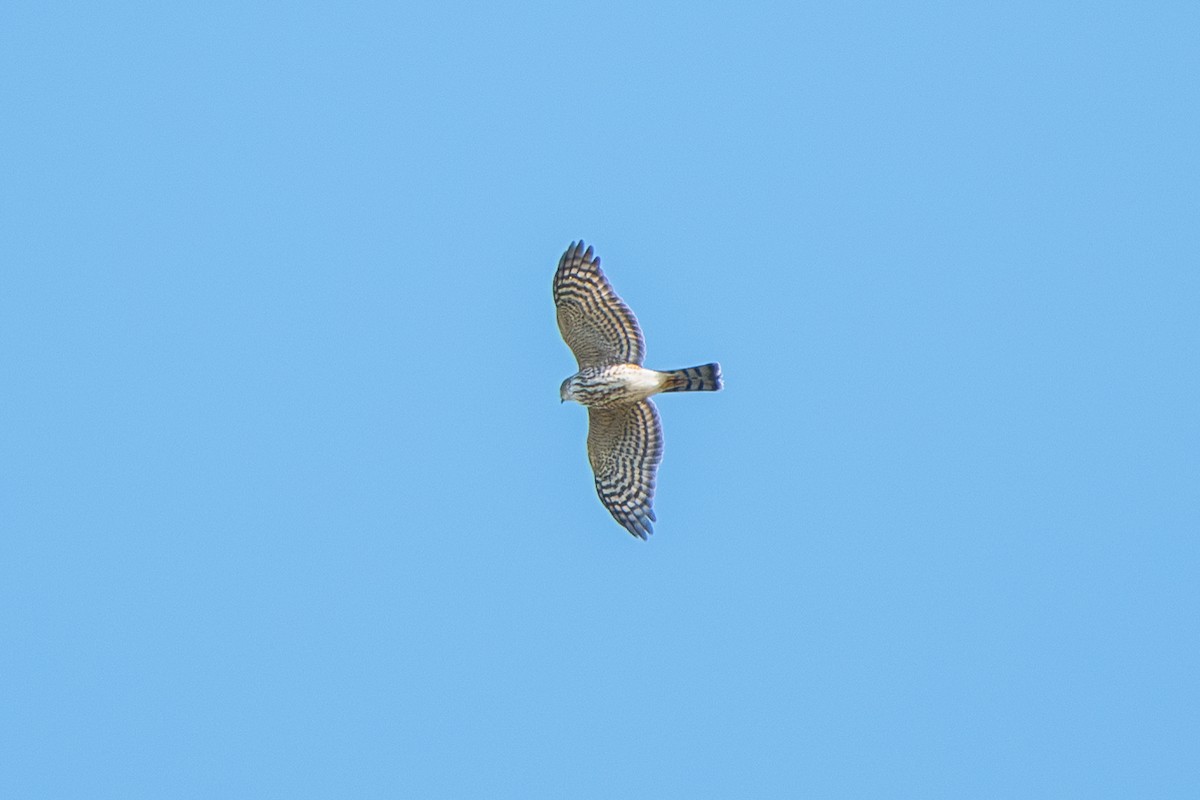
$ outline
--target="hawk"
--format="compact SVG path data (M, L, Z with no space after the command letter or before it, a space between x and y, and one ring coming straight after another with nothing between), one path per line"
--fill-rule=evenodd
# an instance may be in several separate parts
M663 438L658 412L650 397L657 393L687 391L717 391L723 386L718 363L663 372L643 368L645 346L643 334L633 313L612 288L600 267L600 260L582 241L571 244L560 260L552 283L558 326L564 340L575 355L580 370L560 385L560 401L573 400L589 408L588 457L595 476L596 493L615 519L632 534L644 540L652 533L652 522L656 521L652 506L657 469L663 454Z

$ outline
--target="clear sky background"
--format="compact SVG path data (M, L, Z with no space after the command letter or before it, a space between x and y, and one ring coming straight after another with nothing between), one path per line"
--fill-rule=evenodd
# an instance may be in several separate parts
M1200 544L1200 7L1193 3L644 4L158 3L13 3L0 10L0 715L0 795L13 798L596 797L1197 797L1200 763ZM586 412L557 398L575 363L556 330L549 286L559 253L579 237L595 245L615 286L642 320L652 367L722 362L725 392L661 398L666 438L654 537L643 543L618 528L596 499L584 451Z

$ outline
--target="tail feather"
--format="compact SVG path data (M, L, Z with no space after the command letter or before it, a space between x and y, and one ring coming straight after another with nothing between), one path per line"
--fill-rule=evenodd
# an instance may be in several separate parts
M716 391L722 389L722 380L720 366L717 362L704 365L669 371L668 385L663 392L694 391Z

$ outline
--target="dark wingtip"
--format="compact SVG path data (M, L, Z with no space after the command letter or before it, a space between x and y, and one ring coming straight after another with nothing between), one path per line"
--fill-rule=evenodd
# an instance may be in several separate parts
M651 522L655 520L652 510L650 513L630 520L627 526L631 533L645 541L653 532Z
M571 242L563 256L563 261L570 259L574 260L591 261L598 266L600 260L599 257L594 257L594 252L592 247L585 244L584 240L580 240Z

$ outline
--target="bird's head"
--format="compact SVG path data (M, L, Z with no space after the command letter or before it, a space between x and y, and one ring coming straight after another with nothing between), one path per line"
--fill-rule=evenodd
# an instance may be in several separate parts
M568 400L574 400L575 375L564 380L560 387L560 402L564 402Z

